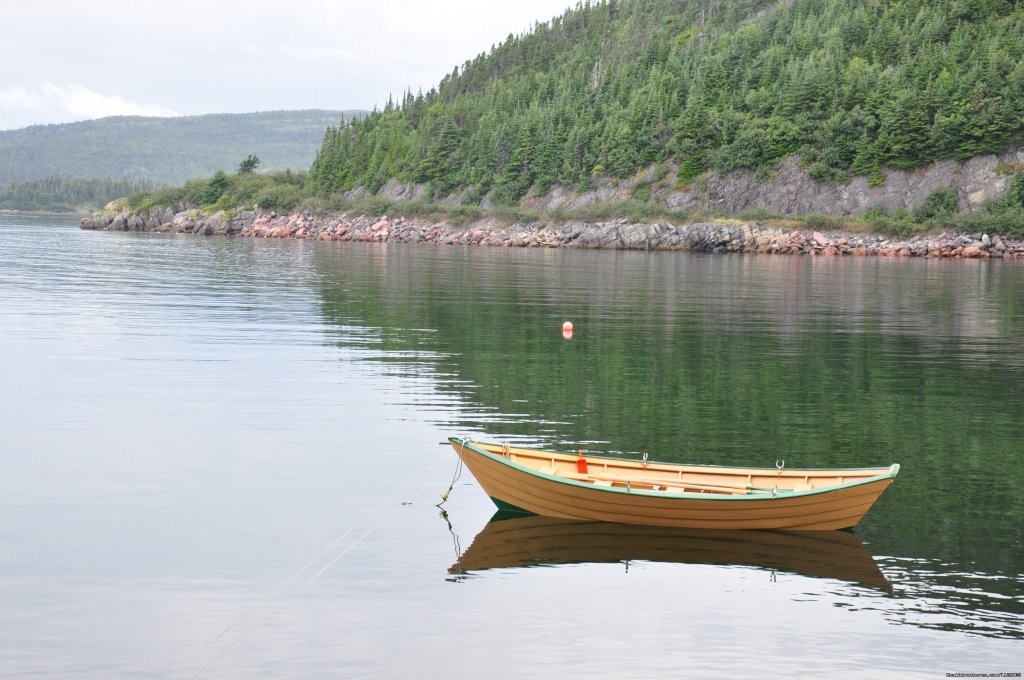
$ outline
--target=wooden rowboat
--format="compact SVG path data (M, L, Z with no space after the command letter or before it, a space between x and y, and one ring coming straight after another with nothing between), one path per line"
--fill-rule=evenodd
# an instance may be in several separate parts
M723 531L652 526L641 526L506 513L498 511L449 570L450 574L463 575L486 570L574 564L649 562L704 565L743 566L844 581L887 591L892 587L857 535L848 531Z
M854 527L895 477L900 469L897 463L886 468L828 469L736 468L669 464L590 455L559 453L471 441L451 436L448 441L499 509L528 514L629 524L711 529L833 530Z

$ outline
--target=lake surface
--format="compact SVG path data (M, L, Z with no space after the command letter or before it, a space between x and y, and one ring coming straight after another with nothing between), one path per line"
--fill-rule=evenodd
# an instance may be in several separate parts
M0 216L0 677L330 678L921 677L1024 670L1024 266L1004 263L406 246L83 232L70 219ZM667 532L549 521L502 520L468 473L457 479L443 514L436 505L456 474L455 456L437 443L454 436L717 464L812 466L902 465L901 475L855 531L827 538ZM575 322L575 338L561 339L564 320Z

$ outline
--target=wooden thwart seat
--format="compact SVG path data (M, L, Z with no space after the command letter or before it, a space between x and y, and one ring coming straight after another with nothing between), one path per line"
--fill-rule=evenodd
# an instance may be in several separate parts
M675 493L696 492L709 492L727 494L747 494L748 490L743 487L724 485L717 485L686 481L681 479L650 479L627 477L611 474L587 474L564 471L559 476L578 481L591 483L596 486L611 487L617 484L624 487L628 484L638 490L648 490ZM548 474L554 474L544 469L539 470Z

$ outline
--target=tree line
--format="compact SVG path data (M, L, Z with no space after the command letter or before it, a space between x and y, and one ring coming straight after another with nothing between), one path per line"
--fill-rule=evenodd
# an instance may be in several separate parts
M102 178L69 178L63 175L55 175L50 177L24 182L11 182L0 186L0 209L27 211L84 212L100 209L112 200L139 192L149 192L155 188L151 181Z

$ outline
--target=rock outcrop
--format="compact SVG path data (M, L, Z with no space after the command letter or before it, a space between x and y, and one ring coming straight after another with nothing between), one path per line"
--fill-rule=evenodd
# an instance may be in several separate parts
M782 229L753 222L733 221L702 222L678 225L667 223L631 223L624 219L600 222L572 221L558 224L542 222L517 222L509 224L496 218L485 218L464 226L415 218L339 214L318 216L308 212L285 215L248 211L232 215L220 211L208 216L194 209L173 214L166 210L143 214L122 213L90 216L82 219L81 228L115 231L148 231L261 238L288 238L324 241L482 246L569 248L786 254L998 259L1024 261L1024 242L983 234L948 234L899 240L873 235Z
M683 188L675 189L677 167L669 165L667 174L659 181L653 181L653 169L649 169L628 180L598 179L593 190L582 192L560 185L553 186L543 195L528 194L522 201L522 208L549 213L558 209L577 209L597 204L630 199L637 187L650 184L652 198L665 207L690 211L735 214L750 210L760 209L787 216L810 215L862 215L872 209L890 211L901 208L913 211L939 188L951 188L957 193L960 210L976 208L1006 190L1013 176L1000 169L1024 169L1024 148L1002 154L977 156L961 164L952 159L942 160L915 170L884 169L885 183L873 187L866 176L853 177L847 184L821 183L812 180L795 155L785 159L766 174L747 169L740 169L722 174L710 172Z

